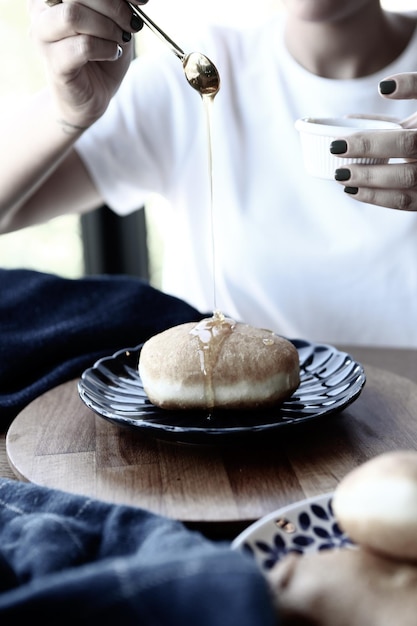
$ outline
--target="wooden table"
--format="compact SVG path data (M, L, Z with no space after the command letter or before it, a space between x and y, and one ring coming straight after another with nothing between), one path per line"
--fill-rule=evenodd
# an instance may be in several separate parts
M95 415L79 400L76 379L53 389L31 403L15 419L8 430L6 452L14 473L18 478L116 502L139 505L159 513L180 519L192 526L225 530L229 527L231 536L256 519L282 506L301 499L333 490L340 479L356 465L386 450L401 448L417 449L417 376L417 350L370 349L339 346L365 365L367 382L360 397L336 417L280 431L279 436L268 444L213 447L181 445L160 441L114 425ZM6 469L4 459L0 471Z

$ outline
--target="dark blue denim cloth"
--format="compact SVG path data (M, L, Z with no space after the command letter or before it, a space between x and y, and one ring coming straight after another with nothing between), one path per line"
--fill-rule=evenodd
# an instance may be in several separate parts
M0 423L13 417L33 399L57 385L78 376L99 358L112 354L117 350L138 345L154 334L174 325L190 321L199 320L204 316L184 301L165 294L137 278L126 276L100 276L68 279L45 273L22 269L12 270L0 269Z
M151 626L277 626L266 581L253 560L244 554L231 550L228 544L212 542L196 532L188 530L180 523L137 508L112 504L12 480L0 479L0 625L17 624L18 619L37 620L41 624L110 624Z

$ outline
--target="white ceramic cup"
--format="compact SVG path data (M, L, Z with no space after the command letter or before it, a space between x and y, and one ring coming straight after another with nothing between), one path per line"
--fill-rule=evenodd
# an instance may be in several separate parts
M356 118L303 118L295 121L295 127L299 132L305 168L310 175L321 178L334 180L335 170L353 163L374 164L388 163L389 159L371 158L346 158L342 156L336 156L330 153L330 145L333 140L340 139L359 131L376 131L401 129L400 125L396 123L374 119Z

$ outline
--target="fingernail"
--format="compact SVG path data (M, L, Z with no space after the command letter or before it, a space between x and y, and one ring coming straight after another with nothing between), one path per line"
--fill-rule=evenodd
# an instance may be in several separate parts
M380 82L379 85L379 89L380 93L384 95L388 95L392 94L396 90L397 84L395 80L389 79L391 80L385 80Z
M123 47L118 44L117 43L117 47L116 60L118 60L123 54Z
M352 195L356 195L358 192L358 187L351 187L347 186L344 188L344 192Z
M127 43L128 42L130 41L132 36L131 33L127 32L128 31L123 31L122 36L123 41Z
M344 140L336 140L331 143L330 148L330 152L337 155L340 154L344 154L347 150L347 142Z
M143 27L143 22L138 16L134 15L133 14L130 24L132 29L136 32L140 31Z
M345 181L349 180L351 175L351 171L349 169L343 168L339 168L341 169L336 169L335 174L335 180L338 181Z

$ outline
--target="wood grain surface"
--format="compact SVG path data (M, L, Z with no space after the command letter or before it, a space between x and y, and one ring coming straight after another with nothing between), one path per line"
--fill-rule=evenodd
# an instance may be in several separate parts
M108 422L88 409L79 398L75 379L48 392L31 403L15 419L7 432L6 449L9 462L17 477L38 484L101 498L113 502L138 505L159 513L191 523L249 523L280 507L301 499L333 490L340 479L355 466L386 450L403 448L417 449L417 385L410 380L371 366L366 366L367 381L360 397L342 412L326 419L279 430L276 437L261 444L216 447L184 445L160 441Z

